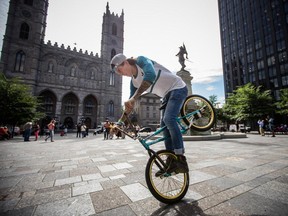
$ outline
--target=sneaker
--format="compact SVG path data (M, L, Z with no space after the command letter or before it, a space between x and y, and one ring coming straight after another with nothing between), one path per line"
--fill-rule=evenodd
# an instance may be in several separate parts
M174 160L174 157L169 155L167 158L165 163L168 168ZM162 175L167 171L164 170L160 170L155 173L155 177L158 177Z
M177 174L178 173L188 173L189 171L189 169L186 158L184 155L177 155L177 160L173 160L169 167L168 166L167 173L173 173L173 172Z

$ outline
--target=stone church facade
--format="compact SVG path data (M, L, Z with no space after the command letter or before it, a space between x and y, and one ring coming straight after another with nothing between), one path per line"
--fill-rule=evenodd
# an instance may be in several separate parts
M124 11L119 15L110 12L109 5L107 2L106 11L103 15L101 48L100 55L91 53L83 52L82 49L78 50L55 43L54 45L49 41L45 43L46 18L49 4L49 0L11 0L10 3L7 21L6 30L4 37L1 57L0 70L8 77L20 77L23 82L31 87L31 94L40 97L43 103L43 108L47 118L41 120L42 127L51 119L55 117L58 122L66 125L70 128L74 128L78 122L84 121L89 128L94 128L108 117L112 121L117 121L121 113L122 77L114 74L110 69L110 60L115 54L123 52L124 35Z

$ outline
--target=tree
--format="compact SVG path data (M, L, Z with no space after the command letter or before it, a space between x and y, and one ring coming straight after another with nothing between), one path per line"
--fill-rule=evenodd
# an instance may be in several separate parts
M280 92L280 101L275 103L275 104L277 108L276 113L278 113L282 115L288 115L288 88L284 89L281 89Z
M0 117L0 125L12 125L14 129L16 124L23 124L28 121L32 121L37 120L45 116L44 113L38 111L41 105L37 97L33 96L30 92L30 88L26 85L22 84L18 78L7 79L3 73L0 73L0 108L1 112Z
M253 84L249 83L245 85L237 88L233 93L229 94L225 104L223 108L225 113L233 120L241 122L251 121L273 112L274 105L270 90L262 91L261 86L255 87Z
M216 106L217 102L217 95L211 95L210 97L209 95L209 100L214 107Z

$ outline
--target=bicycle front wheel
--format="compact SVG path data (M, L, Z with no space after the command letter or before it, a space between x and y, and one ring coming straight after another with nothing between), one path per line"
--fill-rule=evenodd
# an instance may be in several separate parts
M186 99L181 109L181 115L183 119L186 124L191 126L191 128L197 131L206 131L213 127L214 124L216 119L215 118L215 113L214 109L212 105L207 99L202 96L198 95L191 95L186 98ZM200 115L199 117L196 112L193 116L188 114L198 110L201 110Z
M154 155L152 155L147 163L145 174L147 186L154 197L158 200L164 203L169 204L175 203L179 201L186 195L189 185L189 173L185 173L171 174L163 172L162 176L158 174L159 170L165 170L167 169L163 166L163 162L166 163L168 157L172 157L172 158L176 159L176 155L172 152L167 150L162 150L157 152L158 158ZM160 162L159 157L162 161L162 163Z

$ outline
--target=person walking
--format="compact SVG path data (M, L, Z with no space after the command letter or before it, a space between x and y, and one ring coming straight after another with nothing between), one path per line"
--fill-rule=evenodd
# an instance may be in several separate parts
M82 138L86 137L86 125L83 123L81 126L81 130Z
M261 136L265 136L265 128L264 119L259 119L257 123L258 123L259 128L259 132Z
M104 140L108 140L109 138L110 133L110 129L111 129L109 120L106 120L106 121L103 126L104 128Z
M272 137L275 137L275 132L274 119L268 115L267 117L268 121L268 126L270 131L272 135Z
M30 141L30 138L32 126L33 125L32 122L27 122L24 126L24 141Z
M49 133L47 137L46 135L45 141L46 141L50 138L51 138L51 142L54 142L54 133L55 125L56 121L55 120L51 120L51 122L47 125L48 127Z
M76 139L77 138L79 138L77 137L81 138L81 123L79 122L76 127L77 127Z
M125 113L129 114L134 108L136 100L145 92L156 94L163 99L163 105L161 120L161 126L167 126L163 132L164 136L169 138L165 140L165 146L167 150L173 150L178 159L167 158L168 172L187 173L189 170L186 158L184 155L185 151L182 135L176 120L182 106L188 94L188 90L184 81L178 76L171 72L163 66L152 60L146 57L142 56L135 58L126 58L126 56L122 54L117 54L112 59L110 63L111 65L111 69L115 71L119 75L131 77L130 88L130 98L124 103L125 109ZM122 114L120 121L124 121L124 117Z
M35 140L33 141L37 141L39 136L40 128L39 124L37 123L36 122L34 126L34 130Z

